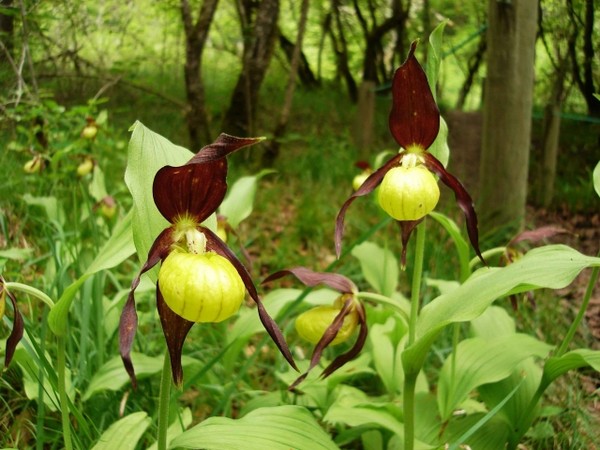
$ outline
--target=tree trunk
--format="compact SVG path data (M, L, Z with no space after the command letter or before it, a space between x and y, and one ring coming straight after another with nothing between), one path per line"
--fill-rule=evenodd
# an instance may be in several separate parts
M189 134L190 146L192 150L197 151L205 144L211 142L210 126L206 109L204 87L202 79L202 54L208 36L208 32L219 0L204 0L199 12L198 21L194 23L188 0L181 0L181 11L185 34L186 50L186 59L184 69L186 94L188 103L188 108L186 112L186 120Z
M356 82L350 70L348 60L348 50L344 32L340 17L340 0L331 0L331 6L334 24L337 31L338 37L333 29L335 27L329 27L330 36L335 54L338 74L345 80L349 96L352 102L356 102L358 98L358 91Z
M284 134L289 120L296 83L296 78L301 59L301 54L302 44L307 22L309 6L309 0L302 0L297 37L293 50L291 59L289 76L280 117L277 125L275 129L273 138L263 154L263 167L271 166L279 153L279 140Z
M261 0L258 5L244 2L240 2L240 19L243 29L244 39L243 67L232 95L223 123L223 131L236 135L243 136L255 134L255 117L258 106L259 92L271 60L278 35L278 29L277 25L280 5L278 0ZM254 8L256 8L255 20L252 20L254 13Z
M489 27L487 32L488 62L484 110L483 143L480 176L479 216L483 231L501 230L512 232L521 228L524 222L527 193L527 182L531 135L531 117L534 70L534 51L538 9L536 0L513 0L509 3L496 0L488 0Z
M319 86L319 82L311 69L305 54L301 50L299 58L297 71L298 77L303 86L310 89ZM279 32L279 44L291 66L293 63L295 44L284 36L280 29Z
M600 117L600 101L594 95L597 91L594 85L594 78L593 69L595 52L593 43L594 29L594 11L593 0L585 0L584 19L577 17L573 7L572 0L567 0L568 11L575 28L576 32L569 42L569 51L573 66L573 76L576 83L587 104L588 114L595 117ZM577 59L576 40L577 33L581 27L583 23L583 61L581 65Z

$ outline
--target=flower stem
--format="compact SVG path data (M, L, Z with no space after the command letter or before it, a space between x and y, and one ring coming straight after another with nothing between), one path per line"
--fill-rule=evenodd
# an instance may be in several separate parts
M415 259L412 279L411 296L411 308L409 320L409 336L407 346L409 346L413 344L416 338L416 323L419 311L420 297L420 291L422 282L423 262L424 258L425 236L425 221L419 225L415 229L416 237Z
M411 299L411 307L409 319L408 340L407 347L409 347L416 341L416 324L418 316L420 303L420 293L422 281L425 241L425 221L416 227L416 238L415 259L412 278ZM414 418L415 414L415 384L420 370L412 370L409 372L405 371L405 375L403 393L404 436L404 450L413 450L415 438L414 432L415 424Z
M167 433L169 422L170 400L171 374L171 365L168 350L165 354L163 368L161 375L159 398L158 419L158 423L157 446L158 450L167 450Z
M577 314L560 346L555 355L555 356L560 357L565 353L575 334L584 316L591 298L593 289L598 279L600 271L600 267L594 267L581 305Z
M59 397L61 412L62 426L64 445L65 450L72 450L71 428L69 410L69 402L66 390L66 340L65 336L58 336L57 349L57 376Z
M406 374L405 375L403 394L404 427L404 450L413 450L415 437L414 434L415 423L414 419L415 397L415 389L418 372Z

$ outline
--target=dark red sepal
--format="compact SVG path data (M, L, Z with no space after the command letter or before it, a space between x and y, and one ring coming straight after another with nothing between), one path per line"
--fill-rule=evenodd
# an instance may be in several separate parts
M407 60L395 72L392 83L392 107L389 118L389 126L391 133L399 145L405 149L416 145L424 150L430 147L438 135L440 122L440 114L431 90L425 73L414 55L417 44L415 40L412 44Z
M467 190L457 178L446 170L441 162L428 152L424 152L424 163L427 168L433 172L454 192L457 203L465 215L467 230L470 242L481 262L485 265L487 265L480 251L478 239L478 222L473 201Z
M369 194L380 184L387 172L397 165L402 159L405 153L399 153L386 162L383 166L379 168L368 177L364 182L345 202L342 206L336 218L335 237L335 243L336 255L339 260L341 253L343 230L344 232L344 222L346 211L356 198Z
M274 273L268 276L263 282L263 284L280 278L290 274L294 276L305 285L312 287L322 284L327 286L341 293L353 293L358 292L358 289L354 283L345 276L333 273L315 272L304 267L298 267L290 269L285 269Z
M130 377L134 389L137 388L137 382L130 354L138 323L138 319L135 307L135 302L134 293L139 284L142 275L153 267L159 262L167 257L174 242L173 236L174 228L170 227L161 232L154 242L149 252L148 257L137 276L132 282L129 294L126 302L121 314L119 326L119 350L125 367Z
M368 332L368 328L366 318L366 312L363 305L357 302L355 305L358 316L358 320L360 328L357 339L352 348L347 352L339 356L322 372L321 377L325 378L329 376L348 362L354 359L360 352L364 346Z
M221 134L214 143L204 147L184 165L177 167L165 166L158 171L153 181L153 195L156 206L162 215L172 224L179 217L186 216L193 218L198 224L214 213L222 201L226 192L227 161L225 157L229 154L244 147L260 142L263 138L239 138L225 134Z
M4 284L4 280L0 275L0 296L4 291L10 300L13 308L14 313L13 325L12 330L7 340L6 344L5 359L4 366L8 367L13 357L16 347L22 338L24 331L24 323L23 318L18 308L16 298L11 292L5 289Z
M308 369L291 384L288 388L288 390L294 390L298 384L302 382L313 368L319 364L323 351L327 348L336 337L343 324L345 317L351 312L354 301L354 299L350 296L344 303L341 309L332 322L327 328L323 334L323 335L316 345L313 351Z
M284 357L295 370L298 370L295 362L283 335L276 323L270 316L266 310L259 296L251 276L244 265L238 260L236 256L226 244L214 233L209 229L201 226L197 228L205 234L207 241L207 250L213 251L229 260L235 268L243 281L250 296L257 306L259 317L264 327Z
M409 239L417 225L423 221L423 218L417 220L411 221L397 221L401 229L401 239L402 243L401 260L401 269L404 270L406 269L406 263L407 247Z
M181 360L182 358L182 348L188 333L195 322L189 321L178 315L170 309L165 302L161 292L159 284L157 282L157 307L170 358L173 381L179 389L183 383L183 372Z

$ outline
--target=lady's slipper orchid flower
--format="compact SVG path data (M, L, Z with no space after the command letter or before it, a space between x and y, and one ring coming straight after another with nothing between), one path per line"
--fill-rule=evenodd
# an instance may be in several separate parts
M364 307L355 297L359 290L352 281L345 277L338 274L315 272L302 266L277 272L264 279L263 284L288 275L293 275L305 285L311 287L322 284L342 293L332 306L318 306L300 315L296 320L296 328L300 336L315 345L307 371L295 380L288 389L292 390L305 379L308 374L320 361L323 351L329 346L344 342L351 337L358 325L360 330L356 341L350 350L339 356L325 368L321 375L324 379L342 366L356 357L364 346L367 334L366 313Z
M460 181L446 170L441 162L432 155L428 150L437 137L440 124L440 114L427 80L425 73L414 55L417 43L413 42L407 60L394 74L392 89L393 102L389 118L389 128L401 150L370 175L359 188L345 202L339 212L336 220L335 243L338 259L341 253L341 245L346 211L356 198L369 194L381 184L378 200L383 209L400 223L402 230L402 261L405 266L406 245L413 230L436 205L439 197L439 189L432 173L438 176L455 194L457 202L465 215L469 239L477 255L483 261L478 242L477 219L472 199Z
M5 279L0 274L0 321L4 314L6 298L7 296L12 303L14 314L13 327L6 344L5 361L4 366L8 367L12 359L17 345L23 336L24 326L23 318L17 306L16 298L5 286Z
M265 328L289 363L296 369L294 361L281 332L262 304L249 273L224 242L212 231L201 224L221 205L227 189L227 155L239 149L260 142L263 138L239 138L222 134L215 142L203 148L183 166L177 167L165 166L158 171L153 181L153 197L158 210L172 225L160 233L149 250L148 258L132 283L129 295L120 319L120 352L125 366L135 387L136 381L130 354L137 326L134 292L140 282L140 276L161 262L157 285L157 307L170 356L173 379L178 386L182 383L181 353L184 341L194 322L219 322L233 315L243 302L246 289L257 305L259 317Z

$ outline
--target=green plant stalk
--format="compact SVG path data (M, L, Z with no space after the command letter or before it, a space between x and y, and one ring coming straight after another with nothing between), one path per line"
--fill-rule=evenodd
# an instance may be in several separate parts
M411 307L409 319L409 334L407 347L413 344L416 339L416 324L419 312L420 292L422 282L422 278L425 244L425 220L419 225L415 229L416 237L415 259L413 271L411 291Z
M527 408L524 418L513 434L509 444L508 449L515 449L523 436L527 431L535 419L535 409L545 391L550 385L552 381L543 376L540 383ZM583 299L577 314L560 346L554 356L559 357L564 355L575 334L577 329L583 318L588 305L591 299L593 289L598 279L600 272L600 267L594 267Z
M413 270L411 296L411 307L409 319L409 334L407 348L414 343L416 339L416 324L419 311L420 291L422 280L425 244L425 220L415 229L416 235L415 262ZM405 373L403 393L404 436L404 450L413 450L415 438L414 433L415 423L414 419L415 411L415 387L419 370Z
M28 285L22 283L14 282L6 282L4 285L7 290L15 290L23 292L36 298L40 300L46 304L51 309L54 305L54 301L46 294L38 289Z
M161 377L159 395L158 420L157 446L158 450L167 450L167 432L169 424L170 399L171 377L171 365L168 351L165 351L164 362Z
M414 432L415 428L415 416L414 412L415 406L415 389L418 372L413 373L406 373L404 381L403 394L404 432L404 450L413 450L415 438Z
M600 271L600 267L594 267L581 305L577 314L555 355L557 357L564 355L576 332L580 324L583 319L591 298L593 289L598 279Z
M57 376L59 397L61 412L62 426L64 445L65 450L73 450L71 435L71 430L69 408L69 401L66 390L66 336L57 336Z

